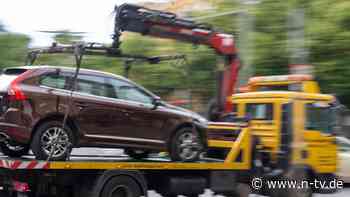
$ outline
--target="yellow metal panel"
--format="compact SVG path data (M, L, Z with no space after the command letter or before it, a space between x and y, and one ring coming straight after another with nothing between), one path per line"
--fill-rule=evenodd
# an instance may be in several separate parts
M307 93L303 92L283 91L262 91L258 92L252 92L246 93L234 94L232 97L234 103L236 99L246 100L248 99L252 99L271 98L276 99L280 98L289 99L303 99L322 100L334 100L334 97L331 95L323 94Z
M220 129L227 130L238 130L242 128L237 126L237 127L222 126L208 126L208 129L215 129L222 130Z
M228 148L233 147L235 142L226 141L216 140L208 140L208 146L211 147L226 148Z
M315 81L307 81L303 82L303 90L304 92L313 93L319 94L320 92L320 88L317 82Z
M218 163L187 163L165 162L53 162L49 164L49 169L76 170L76 169L81 170L113 170L111 169L120 170L207 170L213 169L220 170L231 170L246 169L241 166L230 163L216 162Z

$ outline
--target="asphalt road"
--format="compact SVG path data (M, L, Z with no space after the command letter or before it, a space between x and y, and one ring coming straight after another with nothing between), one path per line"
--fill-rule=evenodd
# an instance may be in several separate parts
M89 157L87 156L92 156L100 158L107 158L107 159L112 157L119 156L123 155L123 150L115 149L106 149L86 148L80 148L78 149L74 149L72 153L72 155L77 155L84 156ZM350 195L350 188L345 188L334 194L316 194L313 196L318 197L349 197ZM209 190L208 190L200 197L211 197L216 196L214 197L219 197L219 195L213 195L213 193ZM153 191L150 191L149 194L150 197L160 197L162 196ZM250 197L261 197L263 196L252 194L251 193ZM2 197L1 192L0 195Z

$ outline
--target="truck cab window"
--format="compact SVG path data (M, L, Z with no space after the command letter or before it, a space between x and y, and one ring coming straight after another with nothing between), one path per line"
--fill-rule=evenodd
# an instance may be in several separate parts
M270 103L256 103L252 104L247 104L246 109L247 114L251 119L256 120L272 120L273 118L273 105Z
M320 131L324 133L328 133L328 134L332 133L335 125L336 120L336 115L334 110L330 107L321 107L314 104L306 104L306 116L305 129L308 130L315 130Z

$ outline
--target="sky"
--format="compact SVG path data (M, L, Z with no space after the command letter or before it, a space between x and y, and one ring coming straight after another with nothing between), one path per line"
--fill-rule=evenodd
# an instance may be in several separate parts
M111 36L113 28L113 11L115 5L120 5L126 2L131 3L137 3L145 0L61 0L1 0L0 11L0 20L5 26L8 31L20 33L29 35L33 41L30 44L31 47L50 45L53 40L50 38L54 35L38 32L44 30L46 31L65 30L81 32L89 32L84 35L86 41L91 41L107 43L111 42ZM147 0L154 2L163 2L168 0Z

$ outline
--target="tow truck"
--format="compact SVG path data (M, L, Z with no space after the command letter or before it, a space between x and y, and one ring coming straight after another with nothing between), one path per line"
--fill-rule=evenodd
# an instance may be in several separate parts
M75 197L79 196L94 197L106 197L125 196L130 197L147 196L147 190L154 190L164 196L198 196L207 188L211 189L215 194L222 194L226 196L248 196L252 191L251 182L255 177L265 181L279 177L283 179L300 180L306 177L302 168L309 153L303 149L294 151L293 147L305 145L297 114L302 108L291 108L299 105L300 100L308 99L308 95L298 96L292 93L282 96L275 93L281 102L276 111L276 117L284 117L277 120L276 124L280 126L282 132L274 132L266 138L254 132L250 122L242 117L229 117L235 119L229 122L209 122L208 127L208 149L217 149L226 150L222 158L209 157L204 154L198 162L178 163L159 156L151 157L144 160L132 160L124 156L109 158L97 158L90 156L82 158L71 154L70 160L61 162L35 160L30 156L19 159L0 157L0 185L5 195L34 197L45 196L58 196ZM136 55L124 54L120 49L120 37L123 31L129 31L151 36L210 46L220 55L224 56L227 63L223 70L218 72L218 90L217 97L209 116L211 120L219 120L236 109L243 114L244 107L234 107L234 98L244 98L245 94L232 97L239 69L239 62L233 36L219 32L204 24L200 24L193 21L179 18L173 13L159 11L129 4L124 4L116 8L115 26L112 46L107 46L95 43L78 43L70 46L54 45L48 48L34 50L28 53L28 64L32 64L40 53L73 53L76 58L76 68L75 79L79 72L83 55L105 55L110 57L139 59L151 63L172 59L172 57L147 57ZM312 188L299 190L292 188L268 189L264 183L260 183L254 192L271 196L312 196ZM330 153L330 157L319 157L329 165L327 169L330 174L335 170L334 154ZM332 100L331 96L321 96L327 106ZM313 151L312 155L315 159L319 158L317 151ZM267 146L272 141L275 145L272 149ZM252 100L255 95L251 95L245 99ZM332 137L326 139L331 145ZM73 80L72 91L76 80ZM265 151L269 157L265 159ZM67 109L66 116L70 113ZM319 162L314 165L319 167Z

